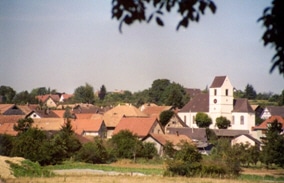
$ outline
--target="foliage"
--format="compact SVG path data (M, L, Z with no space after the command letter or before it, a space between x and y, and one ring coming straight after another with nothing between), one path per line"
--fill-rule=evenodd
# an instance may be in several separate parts
M212 120L207 114L202 112L198 112L196 115L196 116L195 120L198 127L201 128L207 128L212 124Z
M105 97L107 93L106 87L103 85L102 85L98 94L98 96L100 100L104 100Z
M93 104L94 102L95 97L94 94L94 90L92 86L87 83L86 82L85 86L81 86L76 88L74 92L74 99L73 97L74 102L81 103L86 103Z
M283 169L284 165L284 137L282 133L282 124L276 120L269 124L265 139L264 140L264 144L263 149L261 152L261 161L266 164L267 168L273 163L282 167Z
M176 28L178 30L182 26L186 28L191 20L193 22L199 22L200 16L204 14L207 9L210 9L212 13L216 13L216 7L212 0L207 0L185 1L181 0L169 1L155 0L139 0L137 1L133 0L125 1L113 0L112 3L112 18L115 18L120 21L119 29L122 33L122 27L123 23L130 25L137 21L142 22L146 22L148 23L154 18L156 22L159 26L163 26L164 24L161 18L165 12L169 13L173 10L177 11L181 18ZM147 6L149 9L152 13L147 13ZM149 4L151 7L150 9Z
M163 111L161 112L159 118L160 116L160 122L163 126L167 126L166 125L172 117L174 114L175 113L171 110L165 110L167 111Z
M28 160L23 160L19 166L19 164L8 161L15 177L50 177L54 175L52 172L43 168L36 162L35 163Z
M12 136L5 134L0 134L0 155L5 156L9 156L11 152L11 150L13 146L13 136Z
M256 91L255 91L253 86L249 84L247 84L245 88L244 94L244 98L246 98L250 100L252 99L256 99L257 94Z
M2 95L2 103L12 103L12 101L15 95L16 95L16 91L12 88L10 86L6 86L2 85L1 87L0 85L0 98Z
M164 156L168 158L173 158L175 156L176 150L175 151L174 146L172 142L168 141L166 141L166 144L164 146Z
M73 119L75 117L71 112L70 107L66 107L65 111L63 115L63 118L68 119L66 120Z
M158 79L154 81L153 82L151 88L149 90L149 94L150 102L152 102L158 104L158 105L163 103L161 97L163 96L164 98L163 94L166 89L170 84L170 81L167 79Z
M187 142L183 141L178 145L180 149L176 153L173 158L174 159L167 159L166 162L167 167L166 170L165 175L170 175L189 176L195 176L201 170L201 166L200 162L202 158L201 154L198 151L195 147Z
M18 156L36 162L36 161L40 163L44 162L48 154L49 149L47 149L44 142L46 142L47 138L47 137L44 133L44 132L36 128L30 128L23 133L19 133L15 140L13 142L13 147L11 151L11 156Z
M138 141L138 137L128 130L123 130L118 133L112 136L111 141L112 146L114 155L118 158L125 158L129 159L134 158L134 160L137 156L138 155L139 157L139 152L141 152L142 147L142 143L139 139Z
M76 153L76 160L81 161L88 163L106 163L108 160L109 156L106 148L103 143L102 139L96 137L94 142L89 142L83 145L81 149Z
M157 150L154 143L146 142L145 142L141 145L143 145L141 153L141 156L148 159L151 159L157 156L158 155Z
M20 119L16 122L18 123L16 125L15 123L13 127L15 131L20 132L18 133L24 132L31 128L31 127L33 123L34 122L32 118L22 118L24 119Z
M32 102L36 100L32 98L31 99L30 93L29 95L28 91L23 91L21 92L16 94L14 98L13 99L13 103L17 104L21 104L21 105L29 103L34 103Z
M216 119L216 126L220 129L226 129L231 126L231 124L230 120L229 120L225 117L221 116L217 118Z
M271 73L275 68L277 68L278 66L279 73L283 75L284 77L284 23L283 19L284 15L284 2L281 0L273 0L271 6L264 9L263 14L258 21L261 21L263 25L266 29L262 37L263 42L264 46L270 45L274 48L276 52L272 59L273 64L270 70Z

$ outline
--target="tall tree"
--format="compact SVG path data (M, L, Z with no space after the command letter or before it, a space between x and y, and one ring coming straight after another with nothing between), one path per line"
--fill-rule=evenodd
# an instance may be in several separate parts
M167 79L158 79L154 81L153 82L151 88L149 90L149 94L150 102L153 102L157 104L162 104L162 98L163 94L167 87L171 84L169 80Z
M107 93L106 87L103 85L101 87L98 95L100 100L104 100L105 97Z
M74 94L74 102L85 103L93 104L95 99L94 92L94 90L92 86L87 83L86 82L85 86L81 86L75 89Z
M263 150L261 152L261 158L262 162L266 164L267 168L273 163L282 167L283 169L284 165L284 136L282 133L282 124L276 120L271 123L268 124L268 128L264 142Z
M181 108L189 101L189 97L186 92L184 88L179 84L173 82L167 87L163 93L162 100L165 105L169 105L174 107L177 108Z
M247 84L244 92L244 97L251 100L252 99L256 99L257 93L254 89L254 88L251 84Z
M12 88L10 86L6 86L2 85L1 87L0 85L0 97L2 97L2 103L12 103L12 101L15 95L16 95L16 91Z
M198 112L195 119L196 123L199 128L207 128L212 124L212 120L207 114L202 112Z
M24 119L19 119L15 125L14 123L14 130L20 133L24 132L31 128L33 123L34 122L32 118L22 118Z

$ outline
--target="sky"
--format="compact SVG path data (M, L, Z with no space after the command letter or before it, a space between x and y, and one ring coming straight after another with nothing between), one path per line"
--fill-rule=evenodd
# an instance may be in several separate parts
M261 37L265 30L257 19L262 15L263 9L271 4L271 0L250 1L246 0L214 0L217 6L217 11L214 15L208 11L200 19L200 23L191 22L187 29L181 28L176 32L176 28L179 18L175 12L162 17L166 26L160 27L154 22L140 24L136 23L130 26L122 26L123 34L118 31L119 22L111 18L111 0L91 0L81 1L59 0L0 0L0 85L10 86L18 92L26 90L30 91L35 88L44 87L55 89L59 92L73 93L75 89L88 83L97 91L104 84L107 91L122 90L127 90L135 92L150 88L154 80L161 79L168 79L172 82L178 83L187 88L196 88L203 89L210 86L215 76L228 76L235 89L244 90L247 84L252 85L257 92L272 92L279 95L284 88L284 79L276 69L271 74L269 71L272 65L271 60L275 51L269 47L264 47Z

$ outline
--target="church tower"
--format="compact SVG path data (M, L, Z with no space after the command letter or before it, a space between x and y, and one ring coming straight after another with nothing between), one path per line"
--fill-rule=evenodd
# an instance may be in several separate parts
M215 126L216 122L216 118L220 117L221 116L225 117L229 120L232 121L233 101L233 87L228 77L226 76L219 76L215 77L210 87L209 92L209 115L212 119L213 124L212 127L214 128L218 128Z

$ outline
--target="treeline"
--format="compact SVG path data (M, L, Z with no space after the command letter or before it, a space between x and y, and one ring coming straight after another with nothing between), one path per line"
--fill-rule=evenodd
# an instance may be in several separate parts
M142 91L135 92L133 93L129 91L113 92L107 91L106 85L102 85L99 91L96 93L91 85L87 83L84 85L78 87L74 90L73 97L63 102L69 104L74 103L86 103L95 104L99 106L114 106L120 103L130 103L137 107L143 104L148 103L155 103L158 105L169 105L174 107L181 108L189 101L191 96L187 93L185 88L181 85L177 83L171 81L167 79L158 79L152 82L151 87ZM40 95L51 94L61 94L56 89L52 89L44 87L35 88L30 91L32 92L24 91L17 93L14 89L9 86L0 86L0 103L28 104L40 104L40 101L36 100L36 96ZM234 98L247 98L250 100L256 100L255 104L266 105L277 105L281 106L284 105L284 89L281 94L274 94L271 92L257 93L251 84L247 84L244 90L234 90ZM202 91L203 92L208 92L208 87ZM265 103L260 101L268 101Z
M92 141L82 144L72 129L71 121L67 118L65 123L57 133L45 132L32 126L33 120L30 118L27 119L20 119L14 128L18 133L17 136L4 135L0 135L0 155L9 156L19 156L38 163L42 166L60 164L65 161L70 160L98 164L114 162L120 159L131 159L135 162L138 158L142 158L148 161L153 160L159 160L167 165L164 175L169 176L180 175L178 176L219 177L233 177L238 176L241 170L242 166L254 166L259 162L263 163L261 165L267 168L278 167L284 168L284 137L282 133L282 125L275 120L269 127L268 131L261 151L258 146L251 146L247 144L239 144L231 146L229 139L217 138L213 131L207 128L207 136L213 147L209 155L201 155L195 145L191 143L182 141L177 145L167 141L164 147L162 158L159 156L153 143L145 142L140 141L136 135L129 131L125 130L116 134L110 139L106 139L95 137Z

